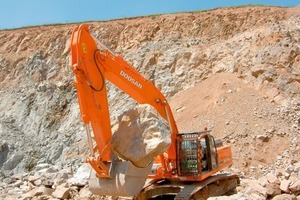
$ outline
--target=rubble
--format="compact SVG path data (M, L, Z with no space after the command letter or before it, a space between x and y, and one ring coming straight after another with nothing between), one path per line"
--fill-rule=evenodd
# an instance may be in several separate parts
M246 194L250 197L257 196L253 199L258 198L260 198L265 199L263 198L282 199L286 198L289 199L296 199L296 196L300 194L298 189L300 180L300 172L297 173L298 180L296 181L286 179L281 175L279 173L277 177L274 173L269 173L257 180L242 179L241 184L242 189L239 190L239 193ZM299 165L299 162L293 164Z

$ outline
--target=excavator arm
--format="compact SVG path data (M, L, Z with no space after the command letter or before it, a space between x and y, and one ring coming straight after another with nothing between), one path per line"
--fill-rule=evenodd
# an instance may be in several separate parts
M98 156L92 154L87 160L93 167L99 176L106 177L110 176L105 163L110 162L112 153L111 142L111 128L107 96L106 84L106 80L108 80L141 104L148 104L154 107L157 111L169 124L171 132L171 137L172 141L168 151L168 161L164 156L160 156L166 172L170 172L171 170L166 163L174 163L176 159L176 136L178 132L176 124L169 105L163 94L149 81L139 73L120 56L116 55L108 48L90 34L87 25L82 25L75 28L72 34L71 40L72 68L76 78L75 87L76 85L82 120L89 133L89 123L94 133L96 144L95 150L98 152Z

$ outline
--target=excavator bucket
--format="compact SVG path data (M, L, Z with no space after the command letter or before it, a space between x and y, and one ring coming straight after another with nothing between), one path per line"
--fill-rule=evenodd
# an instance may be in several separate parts
M95 171L91 170L89 185L90 191L94 194L98 195L117 196L137 196L142 189L144 185L148 175L151 171L152 164L144 168L138 168L134 166L131 162L125 161L115 161L111 174L111 178L98 178Z

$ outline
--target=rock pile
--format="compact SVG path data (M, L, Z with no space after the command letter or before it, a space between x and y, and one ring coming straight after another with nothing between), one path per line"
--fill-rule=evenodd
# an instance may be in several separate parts
M289 165L284 171L278 170L274 173L269 173L257 179L241 178L241 184L238 189L237 187L238 193L230 196L212 197L208 200L250 200L263 200L267 199L284 200L296 200L300 199L300 162L295 160L295 163Z
M25 200L34 199L45 200L49 199L53 200L58 199L111 199L111 197L99 196L93 195L89 190L87 184L89 175L91 168L88 164L83 164L74 175L72 169L57 169L57 167L46 164L39 164L36 172L16 174L11 177L5 178L0 184L0 199L21 199ZM284 200L298 200L300 197L300 161L296 161L290 165L282 172L279 170L274 173L269 173L257 179L245 178L241 177L241 184L237 189L237 193L231 196L211 197L210 200L263 200L267 199Z
M0 199L21 199L25 200L36 199L42 200L51 199L53 200L58 199L92 199L92 194L89 190L87 185L90 172L91 168L88 164L84 164L79 168L75 174L73 174L73 170L69 168L60 170L55 166L50 166L47 164L41 164L36 167L36 172L28 173L24 173L16 174L11 177L4 178L4 179L0 184Z

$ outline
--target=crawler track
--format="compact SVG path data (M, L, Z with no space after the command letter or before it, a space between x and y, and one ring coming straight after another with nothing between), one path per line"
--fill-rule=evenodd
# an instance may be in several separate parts
M226 194L230 191L234 190L239 183L239 179L237 175L219 174L211 177L201 182L191 182L173 181L166 179L157 181L151 183L143 189L139 195L135 198L136 200L159 199L171 199L175 196L174 200L185 200L192 199L203 200L213 196L218 196Z

